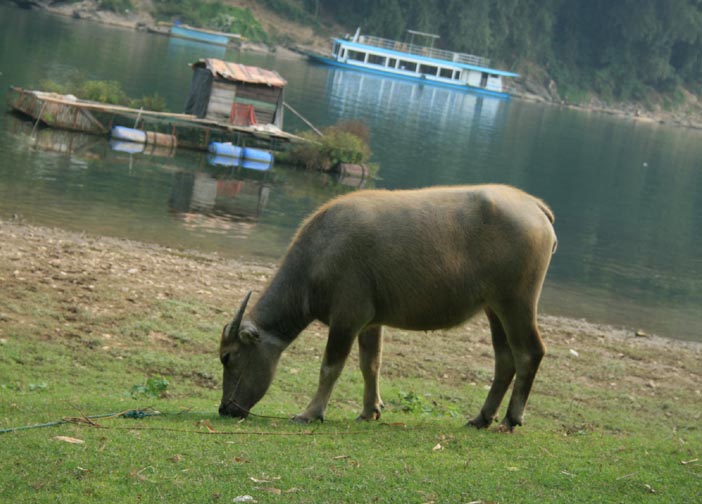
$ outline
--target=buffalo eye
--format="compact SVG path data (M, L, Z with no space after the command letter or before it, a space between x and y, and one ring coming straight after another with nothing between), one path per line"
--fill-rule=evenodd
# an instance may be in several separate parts
M222 365L226 366L229 360L230 356L231 355L228 353L223 354L220 359L222 364Z

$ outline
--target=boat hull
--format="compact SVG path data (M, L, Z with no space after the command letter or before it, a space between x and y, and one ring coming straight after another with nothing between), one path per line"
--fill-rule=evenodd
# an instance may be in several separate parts
M216 45L227 46L229 42L229 37L201 31L185 27L173 26L170 30L171 36Z
M505 92L498 92L472 86L465 84L455 84L444 82L431 80L426 78L385 71L381 69L370 68L358 65L354 65L339 61L331 57L315 53L307 53L308 58L313 61L319 63L349 70L378 75L386 77L410 81L418 83L447 88L460 91L471 92L502 99L509 99L510 95Z
M90 111L80 108L79 104L63 103L58 103L45 99L38 93L12 87L7 92L7 103L14 110L52 127L94 134L106 134L108 129L96 119Z

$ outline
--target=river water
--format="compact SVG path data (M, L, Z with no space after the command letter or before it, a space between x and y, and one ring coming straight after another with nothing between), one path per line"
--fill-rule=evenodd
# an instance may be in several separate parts
M446 184L498 182L513 184L545 199L554 209L559 245L550 270L541 303L543 313L575 317L675 338L702 341L702 132L608 117L513 100L505 101L315 65L296 58L247 53L17 9L0 3L0 100L10 84L39 89L43 80L64 81L77 71L87 79L118 80L129 95L137 97L156 92L166 99L171 111L182 111L191 76L188 64L202 57L214 57L275 69L287 79L286 101L320 127L345 119L358 119L369 125L374 162L380 164L379 178L366 186L394 189ZM360 181L304 172L278 165L268 172L215 168L200 153L181 151L170 157L112 151L106 139L40 128L9 113L0 116L0 218L218 253L228 257L274 261L280 258L297 225L312 210L333 196L355 190ZM286 130L304 131L303 123L290 114L286 115Z

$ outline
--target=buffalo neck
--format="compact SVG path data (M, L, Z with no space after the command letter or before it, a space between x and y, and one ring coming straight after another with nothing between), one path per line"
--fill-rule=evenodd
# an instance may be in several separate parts
M260 330L265 331L288 344L294 340L313 320L306 305L306 290L300 285L298 272L291 271L295 269L282 267L276 274L248 316Z

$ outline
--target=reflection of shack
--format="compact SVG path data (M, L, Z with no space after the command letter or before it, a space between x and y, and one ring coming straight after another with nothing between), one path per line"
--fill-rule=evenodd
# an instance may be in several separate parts
M268 201L270 188L265 182L252 180L217 179L203 172L194 173L186 172L177 172L170 200L170 206L189 226L213 230L232 231L236 234L245 236L256 224Z
M283 128L283 93L286 82L277 72L256 67L209 58L192 64L193 75L185 112L199 117L240 126L265 125L271 124L281 129Z

